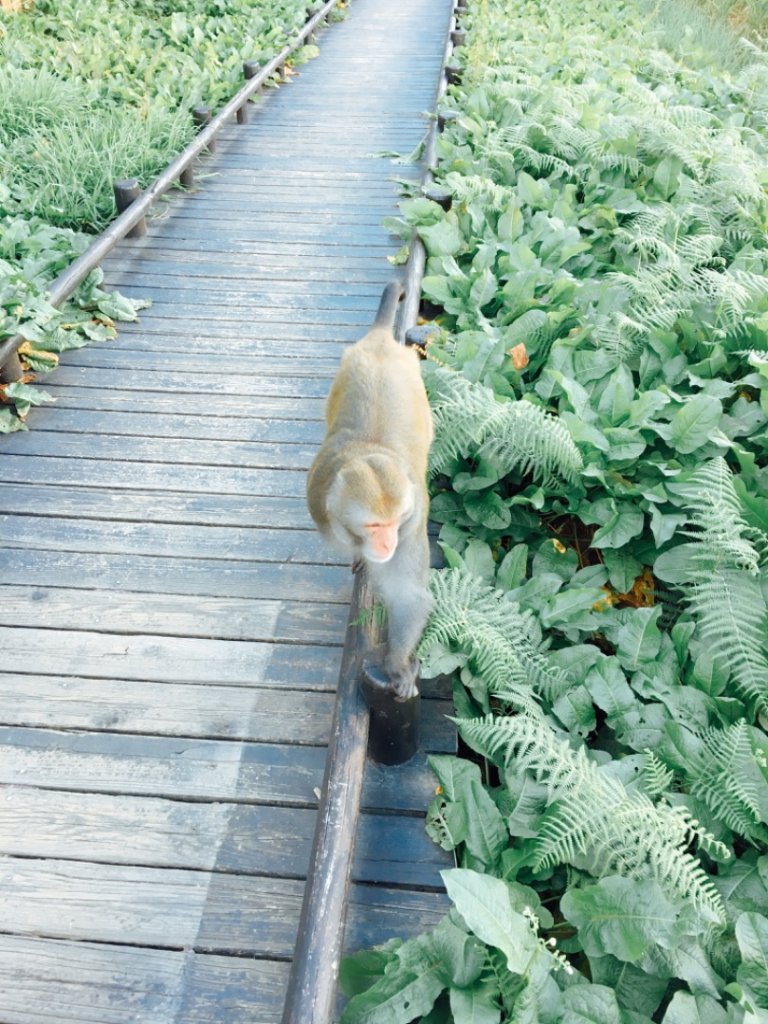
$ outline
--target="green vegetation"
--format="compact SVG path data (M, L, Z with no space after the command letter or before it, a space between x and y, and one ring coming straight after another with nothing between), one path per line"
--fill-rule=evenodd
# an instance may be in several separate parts
M216 112L239 88L245 59L267 63L305 23L308 9L320 4L297 0L135 0L110 5L103 0L37 0L14 12L0 10L0 341L21 332L29 341L23 357L33 371L55 365L55 355L64 349L114 335L114 318L134 318L140 304L94 292L99 274L93 276L59 313L45 302L45 286L88 245L87 232L100 232L115 215L112 182L133 176L145 188L193 137L190 109L203 102ZM0 432L22 428L29 401L43 401L44 393L25 386L1 389ZM302 62L317 50L308 45L296 53L293 62Z
M440 523L447 568L433 574L435 611L421 645L424 675L452 674L457 722L466 756L431 758L440 788L426 815L429 835L456 859L443 878L454 909L433 933L351 957L341 975L350 999L342 1024L495 1024L514 1022L630 1024L758 1024L768 1012L768 402L768 59L724 31L715 49L699 14L688 32L672 32L671 10L593 0L546 6L535 0L474 0L467 15L463 78L445 102L458 113L441 138L438 178L454 196L449 212L423 197L403 202L403 236L416 227L429 253L423 288L441 327L424 368L438 432L432 455L432 518Z

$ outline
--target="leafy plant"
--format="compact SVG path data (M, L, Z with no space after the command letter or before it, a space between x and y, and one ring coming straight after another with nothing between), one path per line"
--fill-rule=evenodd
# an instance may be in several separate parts
M473 879L472 885L446 884L463 956L429 939L429 987L411 960L411 944L393 945L348 964L343 978L352 993L343 1024L500 1021L754 1024L768 1011L768 792L767 683L768 425L767 58L693 12L690 31L672 32L672 5L583 0L559 7L530 0L474 0L463 20L462 76L444 101L455 113L440 138L437 178L453 197L449 211L423 196L404 199L397 228L421 234L428 256L423 288L437 321L424 372L438 430L431 461L432 508L447 566L433 577L434 613L421 642L424 675L451 674L463 756L431 759L439 787L427 813L427 831ZM569 974L551 958L507 958L505 928L518 929L517 913L536 923L530 937L569 962ZM406 962L419 1008L399 1002Z

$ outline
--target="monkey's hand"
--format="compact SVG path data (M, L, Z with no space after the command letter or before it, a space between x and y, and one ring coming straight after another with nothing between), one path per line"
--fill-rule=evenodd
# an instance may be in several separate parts
M364 566L364 560L361 556L353 560L351 568L353 575L359 573Z

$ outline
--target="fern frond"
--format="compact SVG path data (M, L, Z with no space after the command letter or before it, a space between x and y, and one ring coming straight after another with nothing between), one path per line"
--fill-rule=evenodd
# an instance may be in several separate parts
M543 719L520 715L507 718L461 719L457 722L462 737L476 750L508 769L514 761L515 770L531 772L537 782L546 785L549 807L536 844L536 870L564 862L585 866L597 877L616 871L636 879L651 877L678 897L691 899L708 927L725 921L721 898L695 858L685 850L690 837L690 823L674 809L664 804L656 806L643 792L626 790L619 780L602 772L596 764L589 760L583 747L573 750Z
M526 401L498 401L490 388L470 382L459 373L443 367L430 367L424 378L432 407L436 438L430 457L431 472L442 472L456 456L487 458L494 462L501 476L516 471L530 474L545 486L557 480L575 482L583 468L582 457L565 425L557 418Z
M690 773L691 779L690 792L706 804L717 818L734 831L750 839L765 842L768 835L762 810L766 805L768 785L756 761L748 723L743 718L726 729L709 729L703 735L704 751Z
M667 793L670 789L674 780L674 774L650 749L646 749L644 753L645 763L643 770L643 784L646 792L651 799L658 798Z
M765 599L758 579L738 570L726 569L707 574L703 572L693 583L688 594L689 608L696 622L696 635L712 658L719 658L722 664L729 669L733 683L747 699L763 710L768 710L768 659L764 648L768 627Z
M490 693L534 713L538 712L538 706L530 694L531 689L553 700L569 687L570 681L565 673L549 664L542 649L538 626L533 612L521 610L517 604L466 571L459 569L434 571L430 578L430 588L435 608L422 637L419 651L423 657L437 644L466 653L473 672L482 678Z
M707 576L711 569L723 566L741 569L753 575L757 574L761 558L760 552L747 538L752 531L742 514L742 504L733 484L733 475L722 456L703 464L684 484L678 485L677 489L687 499L692 530L683 531L699 542L698 562Z

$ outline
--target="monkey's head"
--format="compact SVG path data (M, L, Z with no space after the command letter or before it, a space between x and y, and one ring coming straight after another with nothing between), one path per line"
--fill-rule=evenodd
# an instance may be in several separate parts
M328 517L335 537L345 548L371 562L387 563L395 553L398 542L398 532L403 522L414 514L416 502L416 490L412 481L396 459L384 452L368 454L349 460L337 475L328 493L327 504Z

